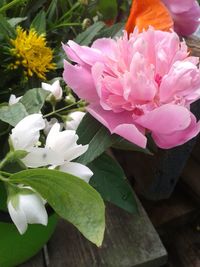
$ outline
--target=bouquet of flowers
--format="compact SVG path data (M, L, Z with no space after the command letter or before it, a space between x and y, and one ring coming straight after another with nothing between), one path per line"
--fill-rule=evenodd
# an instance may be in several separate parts
M98 246L102 244L105 227L105 206L103 200L109 201L130 212L138 212L133 190L126 181L124 172L116 161L105 152L111 147L136 151L151 154L151 144L166 149L181 145L196 136L200 130L200 124L190 110L191 104L200 98L200 84L199 59L190 55L184 40L180 41L178 34L182 36L188 35L195 31L199 24L200 8L196 1L186 1L180 6L178 2L169 0L133 1L130 15L125 26L121 21L126 20L127 1L121 1L117 6L117 1L90 1L57 1L12 1L0 7L1 68L0 115L0 141L1 145L0 182L1 191L6 193L6 201L2 202L1 210L8 210L13 222L22 235L27 229L28 224L48 224L48 215L46 209L48 205L60 216L73 224L85 237Z

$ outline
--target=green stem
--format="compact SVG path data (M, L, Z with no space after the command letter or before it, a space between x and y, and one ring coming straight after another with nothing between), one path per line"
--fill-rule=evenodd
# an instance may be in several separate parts
M80 26L83 24L81 23L72 23L68 22L70 23L62 23L54 26L49 29L51 30L62 27L69 26Z
M1 174L5 177L9 177L13 174L3 171L0 171L0 175Z
M43 118L44 118L48 117L57 113L65 110L75 105L79 104L82 100L79 101L75 103L70 104L70 105L64 107L53 111L43 116Z
M0 180L4 182L8 182L9 184L9 179L4 177L0 175Z
M0 163L0 169L2 169L6 163L8 159L6 156Z
M26 0L15 0L11 1L11 2L6 4L0 8L0 13L1 13L11 8L19 3L22 3Z
M80 6L80 2L78 2L74 4L71 8L72 9L68 9L70 10L64 14L59 20L60 23L62 20L63 20L71 13L77 8Z

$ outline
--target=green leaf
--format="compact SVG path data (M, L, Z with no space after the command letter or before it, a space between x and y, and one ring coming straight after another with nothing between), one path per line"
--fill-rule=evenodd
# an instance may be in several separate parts
M45 33L46 31L46 15L45 11L41 10L36 16L32 22L31 24L31 28L34 28L37 32L39 34Z
M0 14L0 31L1 35L2 35L7 39L14 38L16 35L15 29L11 26L4 16Z
M153 154L148 148L143 148L136 145L128 141L121 137L119 137L116 141L112 146L112 147L117 149L124 150L140 152L150 155L154 155Z
M14 27L20 23L26 20L28 18L26 17L14 17L16 18L12 18L8 20L8 23L13 27Z
M5 122L13 126L14 126L21 120L28 115L28 114L23 104L21 103L16 103L16 104L9 106L4 106L0 108L0 120Z
M137 204L133 190L126 179L123 171L119 164L109 156L105 154L103 154L87 166L95 173L90 180L90 184L100 193L104 200L108 201L131 213L138 213Z
M45 101L47 97L47 96L51 93L40 88L35 88L26 92L22 98L20 100L20 104L21 102L24 106L28 114L38 113L41 109L44 104Z
M95 119L88 113L84 116L84 117L79 126L77 130L77 135L79 136L78 143L84 145L89 144L88 150L81 156L76 160L76 161L86 165L87 164L91 162L99 156L110 147L118 148L121 149L125 150L138 151L142 152L146 154L153 154L149 151L151 150L141 148L134 144L129 142L121 137L115 134L111 134L108 129Z
M89 45L101 29L105 27L105 24L102 22L97 22L95 23L89 27L83 32L78 35L77 36L74 40L76 42L80 44L81 45Z
M115 19L115 18L117 15L117 1L115 0L100 0L97 6L97 10L103 15L103 20L106 20Z
M105 209L103 201L98 192L95 191L91 186L75 176L55 170L41 169L34 169L22 171L11 176L12 183L19 183L30 186L34 189L50 204L57 214L70 222L89 240L99 246L102 244L105 227Z
M116 136L111 135L109 131L100 123L96 120L88 113L84 116L84 117L79 126L77 130L77 133L79 137L78 143L85 145L85 144L89 144L89 147L87 151L81 156L77 159L77 162L79 162L83 164L87 164L92 161L100 155L116 141Z
M117 23L109 27L104 28L99 32L95 38L95 39L100 38L112 38L117 36L121 36L123 32L121 31L123 31L125 26L124 23Z
M48 9L46 13L47 19L48 21L52 21L53 18L56 13L57 8L58 4L58 0L53 0L55 1L51 1L51 3L49 5Z

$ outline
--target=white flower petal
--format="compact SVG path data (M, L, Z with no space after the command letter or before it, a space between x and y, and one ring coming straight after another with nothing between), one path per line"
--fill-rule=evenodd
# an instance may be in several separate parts
M55 123L51 129L47 137L46 142L46 147L50 148L55 151L56 151L61 154L63 154L78 140L78 136L77 136L75 131L69 130L67 130L60 132L60 125L59 123Z
M64 159L67 161L70 161L77 158L86 152L89 146L87 145L78 145L75 143L70 147L69 147L68 151L67 149L64 155Z
M32 167L33 168L50 165L60 165L64 163L64 157L60 154L48 148L32 148L32 149L26 157L22 159L23 163L28 167Z
M80 111L77 111L70 113L68 117L70 119L67 121L66 122L65 128L71 130L77 130L78 127L81 121L85 115L86 113Z
M80 178L86 182L88 183L90 179L93 174L93 173L88 167L83 165L79 163L73 162L69 162L65 164L61 166L60 166L59 170L64 172L69 173Z
M62 88L61 88L59 80L56 80L52 85L42 82L42 88L47 91L51 92L51 94L56 98L54 99L60 100L62 97Z
M11 218L20 233L20 234L24 234L27 229L28 225L27 223L26 216L23 210L21 210L19 206L15 209L12 204L10 200L8 203L8 210Z
M15 150L29 150L38 142L40 134L40 130L44 129L45 125L44 119L42 118L42 114L31 114L26 117L19 122L12 131L10 137Z
M46 136L48 135L52 127L55 123L58 123L58 120L55 118L51 118L49 122L46 118L45 121L45 125L44 132Z
M9 99L9 103L8 101L9 105L12 105L18 103L19 101L22 97L17 97L13 94L11 94Z
M43 202L42 198L38 195L33 193L34 194L29 194L25 195L25 194L20 195L20 199L19 204L24 212L26 216L26 219L29 224L38 224L47 225L48 221L48 216L45 208Z

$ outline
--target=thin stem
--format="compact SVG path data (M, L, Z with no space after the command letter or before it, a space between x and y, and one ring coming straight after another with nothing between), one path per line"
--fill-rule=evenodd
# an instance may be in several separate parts
M49 29L51 30L62 27L69 26L80 26L83 24L81 23L74 23L68 22L70 23L62 23L54 26Z
M8 182L9 184L9 179L4 177L0 175L0 180L4 182Z
M0 169L2 169L6 163L8 159L6 156L0 163Z
M79 100L78 102L70 104L70 105L64 107L53 111L43 116L43 118L44 118L48 117L57 113L65 110L75 105L79 104L82 100Z
M59 22L63 20L71 13L77 8L80 6L80 2L78 2L72 6L70 10L69 8L69 11L64 14L59 20Z
M26 0L15 0L11 1L11 2L6 4L0 8L0 13L1 13L11 8L19 3L22 3Z
M0 171L0 175L1 174L5 177L9 177L13 174L3 171Z

